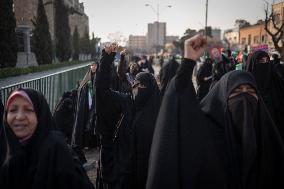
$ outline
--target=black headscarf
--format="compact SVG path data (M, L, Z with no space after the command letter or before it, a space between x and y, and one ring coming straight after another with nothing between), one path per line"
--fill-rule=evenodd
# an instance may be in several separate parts
M232 124L230 112L228 110L228 97L235 88L242 84L248 84L256 88L254 79L251 75L243 71L237 71L231 72L223 76L221 80L217 83L202 101L200 107L196 98L195 91L192 83L191 76L195 62L188 60L184 60L176 76L172 81L164 97L160 110L156 125L152 146L149 165L149 173L147 183L147 189L158 188L250 188L275 188L278 186L283 187L284 162L283 145L278 132L265 107L260 96L257 105L257 109L254 129L250 127L243 129L241 137L242 143L245 148L240 148L235 138L236 133ZM249 137L255 135L255 139Z
M197 96L198 100L202 100L203 97L208 93L212 80L213 79L210 79L205 81L204 78L207 77L212 77L212 63L213 63L211 59L209 58L207 58L204 62L199 69L197 73L196 79L198 87L197 92Z
M160 82L160 88L162 95L163 96L166 90L171 79L174 77L179 66L179 64L173 57L170 61L163 65L161 69L159 74Z
M65 142L64 136L61 133L54 130L55 125L49 107L45 98L42 93L33 89L24 89L17 89L25 92L28 96L33 104L38 123L35 131L31 138L23 145L17 140L13 132L8 125L6 118L7 118L7 106L5 110L4 121L4 126L8 144L7 162L5 162L1 176L3 179L3 188L27 188L31 189L44 188L93 188L78 160L72 153Z
M214 145L215 141L213 139L210 128L206 124L204 117L201 113L192 82L191 77L195 64L190 61L184 60L180 66L176 76L171 81L162 101L155 128L152 144L149 162L147 185L146 189L154 189L159 188L168 189L177 188L182 189L193 188L226 188L227 183L225 179L226 175L222 166L222 161Z
M257 104L253 96L246 93L232 98L232 100L228 100L230 95L234 89L243 84L248 84L257 91L256 82L251 74L243 71L234 71L227 74L214 86L206 97L201 101L201 109L213 124L223 130L224 134L227 161L227 166L230 185L243 188L274 188L279 185L283 187L284 183L281 178L284 174L284 148L279 133L270 116L259 93L257 92L258 98ZM238 124L238 120L233 122L236 118L244 121ZM238 103L236 99L240 100ZM239 103L241 100L242 104Z
M139 73L136 77L136 82L139 82L146 87L145 90L146 92L142 94L143 102L136 111L134 119L132 129L133 127L132 158L132 174L133 176L131 180L133 184L132 188L140 189L145 189L148 170L148 162L152 141L153 134L155 126L157 115L160 107L161 97L159 89L155 79L152 74L143 72L144 73Z
M252 54L249 60L246 69L247 71L252 73L256 80L257 86L266 106L267 106L268 110L271 115L273 120L278 128L283 140L284 138L284 115L284 83L275 70L272 63L259 63L259 60L265 56L269 61L269 57L267 53L263 51L257 51Z
M3 106L1 98L0 99L0 170L4 161L6 150L6 142L4 132L3 124L3 120L4 106Z

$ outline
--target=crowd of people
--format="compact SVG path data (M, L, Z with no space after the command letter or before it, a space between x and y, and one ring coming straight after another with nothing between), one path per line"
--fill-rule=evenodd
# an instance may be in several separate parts
M103 49L99 60L92 63L89 70L73 91L65 92L55 108L54 112L50 111L47 101L41 92L30 88L21 88L11 91L4 105L0 105L1 120L0 135L0 188L10 189L19 188L40 189L38 188L123 189L192 188L256 189L280 188L284 187L284 111L284 78L282 66L275 56L273 62L265 51L257 51L250 54L242 66L244 70L236 70L237 62L230 51L225 52L219 62L207 56L196 74L197 87L193 85L192 76L196 63L205 52L207 41L202 35L197 35L185 41L182 63L178 63L173 55L167 62L162 61L160 73L155 76L153 66L153 58L142 57L138 60L127 61L127 50L119 51L117 44L111 44ZM87 162L84 151L98 147L100 154L96 169L96 184L92 184L87 175L83 165ZM118 53L120 58L118 65L113 64Z

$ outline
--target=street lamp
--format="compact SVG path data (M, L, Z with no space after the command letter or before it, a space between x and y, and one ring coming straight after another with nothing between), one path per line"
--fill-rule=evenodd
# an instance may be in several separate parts
M159 21L160 11L160 7L159 3L157 3L157 7L156 9L152 6L154 5L149 4L145 4L145 6L149 7L156 13L157 17L157 50L158 52L159 40ZM172 5L168 5L164 8L172 8Z
M207 28L208 14L208 0L206 0L206 11L205 24L205 31L206 41L207 39Z

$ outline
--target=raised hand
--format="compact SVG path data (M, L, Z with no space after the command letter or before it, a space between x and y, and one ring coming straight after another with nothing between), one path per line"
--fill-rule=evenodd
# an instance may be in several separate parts
M199 34L192 37L193 38L187 39L184 43L184 58L191 59L195 61L197 61L203 54L205 50L207 42L204 36L203 36Z

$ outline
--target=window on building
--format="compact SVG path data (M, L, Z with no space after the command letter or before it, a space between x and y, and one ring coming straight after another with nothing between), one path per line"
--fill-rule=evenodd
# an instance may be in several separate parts
M251 35L249 33L248 38L248 45L251 45Z
M260 43L259 38L259 36L254 36L253 43L255 44L259 44Z
M278 24L276 25L280 24L280 15L281 14L277 13L274 15L275 19L274 17L275 21L275 24Z
M242 45L246 44L246 38L242 38L241 43L242 44L244 44Z

